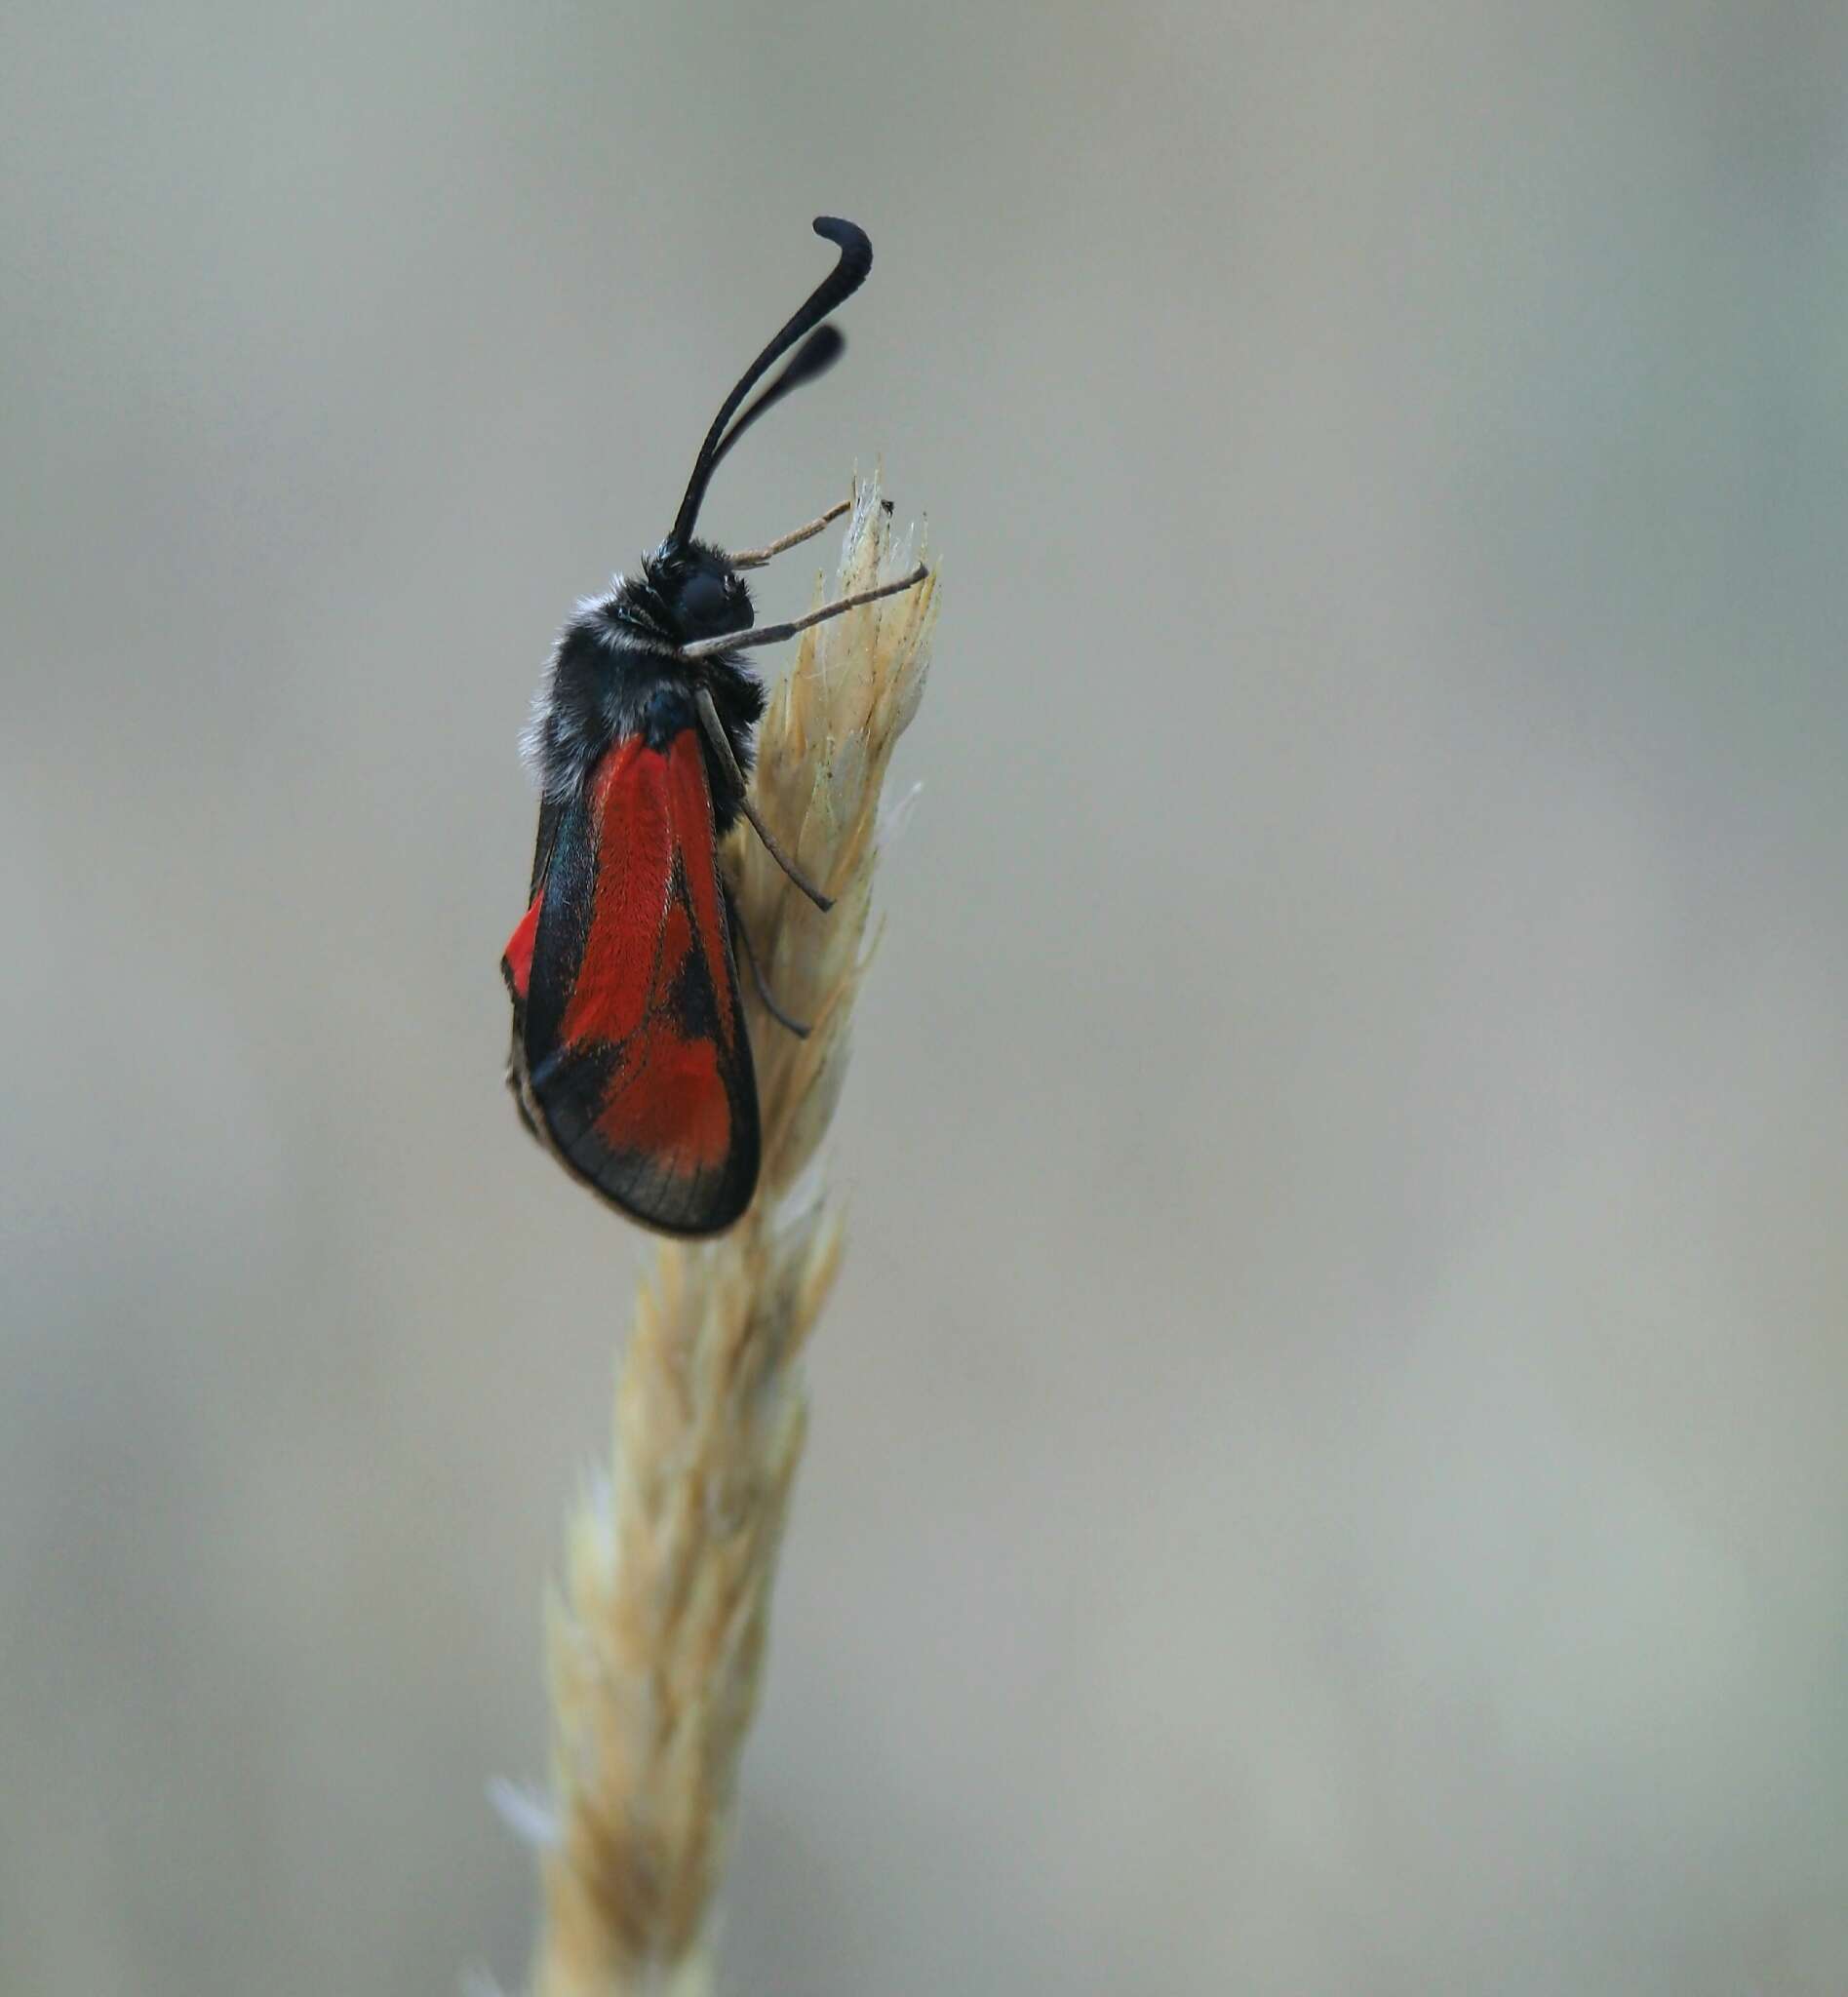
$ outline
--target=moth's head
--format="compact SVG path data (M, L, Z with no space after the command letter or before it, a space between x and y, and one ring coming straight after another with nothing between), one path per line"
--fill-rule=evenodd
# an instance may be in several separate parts
M645 563L647 578L682 643L749 631L755 619L749 589L725 553L707 542L669 538Z

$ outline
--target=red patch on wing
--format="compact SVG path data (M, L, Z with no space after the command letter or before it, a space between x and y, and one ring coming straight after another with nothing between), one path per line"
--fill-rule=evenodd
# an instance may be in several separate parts
M666 756L630 737L609 753L599 766L590 789L592 837L598 855L592 917L560 1032L565 1044L626 1040L644 1025L658 958L658 943L671 889L676 835L670 820Z
M543 897L542 893L536 896L510 938L502 957L503 973L514 996L524 1004L529 994L532 961Z
M597 857L588 926L558 1031L561 1052L590 1061L612 1052L589 1128L612 1159L686 1185L720 1183L730 1177L739 1134L732 1094L750 1086L716 858L713 811L698 735L688 727L657 750L633 737L609 752L589 787L590 836ZM755 1130L748 1094L750 1171L755 1176Z
M683 1039L668 1026L649 1033L634 1073L618 1086L594 1127L610 1146L658 1156L678 1173L721 1168L730 1149L732 1121L715 1044L711 1039Z

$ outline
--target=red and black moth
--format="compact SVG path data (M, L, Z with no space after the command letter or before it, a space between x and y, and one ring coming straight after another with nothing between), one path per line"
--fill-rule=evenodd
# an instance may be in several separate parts
M708 430L671 531L632 577L581 607L560 636L542 681L526 745L542 792L528 908L501 959L514 1015L508 1080L524 1122L571 1174L632 1218L672 1234L706 1235L730 1226L751 1202L760 1167L760 1120L752 1055L738 989L734 943L751 950L718 863L718 842L743 815L795 884L824 911L830 900L797 872L756 811L747 789L765 692L741 653L924 580L923 564L902 579L834 602L790 622L758 629L743 572L812 536L846 510L845 501L765 548L731 557L692 533L711 475L739 436L775 402L833 364L845 343L824 320L864 283L873 259L869 238L853 222L820 216L812 227L841 251L837 266L738 380ZM739 415L745 397L790 348L798 349L775 380ZM778 1009L750 959L766 1009L791 1032L806 1032Z

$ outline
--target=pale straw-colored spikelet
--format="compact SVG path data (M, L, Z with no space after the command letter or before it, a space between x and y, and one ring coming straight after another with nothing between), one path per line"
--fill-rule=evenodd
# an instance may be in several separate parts
M918 587L809 629L760 727L756 803L806 875L838 899L827 916L810 907L742 824L725 853L748 933L778 1003L814 1029L803 1041L767 1017L740 962L763 1114L763 1170L757 1201L733 1230L710 1243L665 1243L641 1293L617 1389L612 1473L583 1494L569 1524L565 1573L547 1607L554 1787L549 1813L524 1806L539 1834L544 1907L533 1971L533 1997L701 1997L711 1989L709 1933L739 1755L758 1694L771 1581L806 1425L800 1355L842 1258L842 1220L817 1158L845 1073L852 1002L865 968L881 794L892 747L921 700L936 607L934 574ZM832 597L903 575L913 559L893 532L873 480L858 487Z

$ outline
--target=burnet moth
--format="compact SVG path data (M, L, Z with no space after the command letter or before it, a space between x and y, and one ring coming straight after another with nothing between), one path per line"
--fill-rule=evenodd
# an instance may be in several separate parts
M798 872L753 805L747 786L766 693L741 653L923 581L923 565L898 581L840 599L788 622L758 629L742 572L809 538L846 511L845 501L764 548L731 557L692 532L712 474L734 443L772 405L835 362L845 342L824 320L864 283L873 260L869 238L851 221L820 216L813 230L840 249L839 263L740 377L708 430L669 535L606 596L583 604L560 636L543 676L524 746L542 792L528 907L501 959L514 1015L508 1080L525 1124L570 1173L632 1218L672 1234L704 1235L729 1227L751 1202L760 1167L760 1121L752 1054L739 998L733 944L742 944L767 1011L791 1032L807 1031L781 1012L766 987L719 866L718 843L742 814L793 882L824 912L831 901ZM792 360L741 415L744 398L790 348Z

